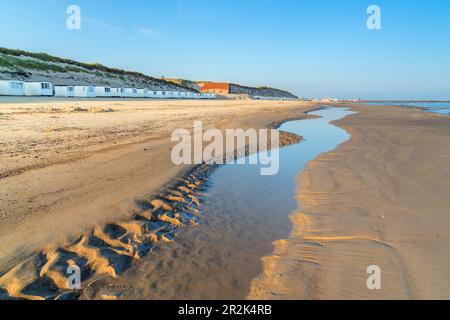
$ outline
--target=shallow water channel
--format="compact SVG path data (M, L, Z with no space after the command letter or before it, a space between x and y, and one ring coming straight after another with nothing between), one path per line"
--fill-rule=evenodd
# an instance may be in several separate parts
M296 194L296 178L307 163L323 153L331 151L349 139L347 132L329 123L351 114L351 110L339 108L327 108L310 113L321 118L285 122L279 129L297 134L305 139L299 144L280 149L280 169L278 174L273 176L261 176L259 165L224 165L217 168L210 176L207 201L201 208L201 224L181 229L174 243L157 246L149 256L139 261L119 278L102 286L93 286L92 298L107 294L119 295L126 299L244 299L249 292L251 281L262 272L261 258L273 252L273 241L288 237L292 227L288 216L297 209Z

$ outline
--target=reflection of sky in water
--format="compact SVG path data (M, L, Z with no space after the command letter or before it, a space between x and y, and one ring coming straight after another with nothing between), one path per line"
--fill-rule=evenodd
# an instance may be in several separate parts
M330 121L337 120L351 113L345 109L333 108L311 113L324 118L288 122L281 126L280 130L296 133L304 137L305 141L299 144L280 149L280 168L279 173L273 176L261 176L259 165L225 165L219 168L212 175L210 179L212 186L209 192L209 199L205 210L205 219L212 223L216 224L215 218L228 219L237 223L244 223L245 227L254 230L256 226L263 230L264 238L271 242L282 237L286 237L291 227L287 216L297 208L297 203L295 199L296 187L296 179L300 170L310 161L322 153L334 150L337 145L346 141L350 136L343 130L329 124ZM255 233L261 233L261 230L255 230ZM246 220L249 225L246 225L242 219Z
M395 102L391 102L387 101L389 102L372 102L368 104L380 105L384 105L405 106L411 106L420 107L428 111L433 113L450 115L450 102Z

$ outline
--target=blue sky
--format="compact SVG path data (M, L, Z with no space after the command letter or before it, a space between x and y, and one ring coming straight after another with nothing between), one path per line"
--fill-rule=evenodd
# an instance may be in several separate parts
M295 0L163 0L94 0L0 0L0 46L42 52L88 62L97 62L110 66L138 71L155 76L177 77L198 80L210 80L234 82L249 85L267 85L287 89L300 96L321 97L387 99L450 99L450 1L446 0L314 0L307 1ZM66 29L66 9L71 4L80 5L82 17L82 29L74 31ZM382 11L382 29L370 31L366 28L367 7L372 4L379 5Z

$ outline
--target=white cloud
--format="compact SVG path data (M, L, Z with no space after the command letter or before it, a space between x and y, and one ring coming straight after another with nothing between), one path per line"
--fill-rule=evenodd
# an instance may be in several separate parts
M142 27L128 28L117 26L96 19L94 18L88 17L87 16L86 21L98 27L112 31L131 32L135 32L146 35L153 36L157 35L156 31L150 28L146 27Z
M145 27L137 27L139 28L134 28L134 31L147 35L156 35L156 31L152 29Z
M120 31L124 31L125 29L121 27L115 26L93 18L89 17L86 18L86 22L87 21L99 27L111 30Z

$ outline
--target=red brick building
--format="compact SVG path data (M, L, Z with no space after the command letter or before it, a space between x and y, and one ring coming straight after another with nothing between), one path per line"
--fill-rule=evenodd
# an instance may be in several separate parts
M222 95L226 95L230 94L230 88L229 84L225 83L203 83L199 85L201 86L200 92L205 93L210 93Z

